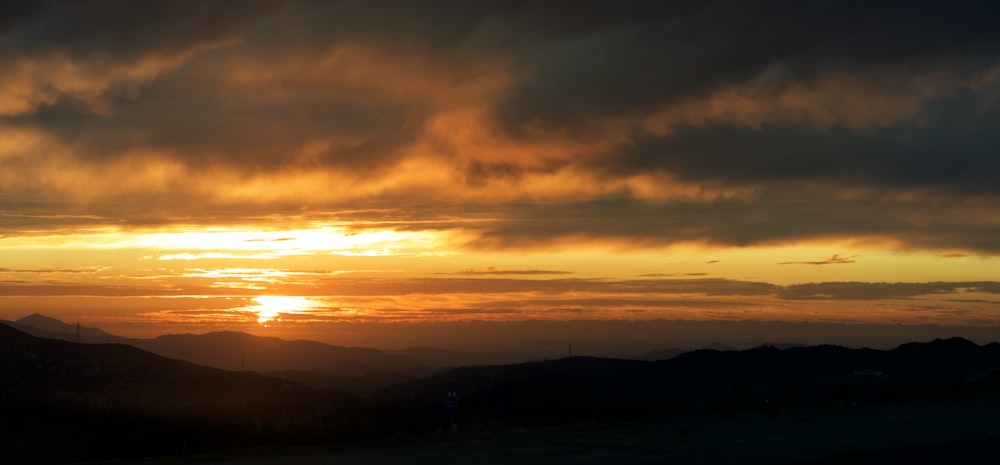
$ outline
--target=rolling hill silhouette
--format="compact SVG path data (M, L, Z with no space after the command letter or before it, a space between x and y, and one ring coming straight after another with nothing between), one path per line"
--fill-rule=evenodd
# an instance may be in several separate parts
M431 413L441 409L443 385L455 381L461 403L460 421L476 427L551 425L568 422L648 419L699 412L774 411L780 409L827 408L835 406L926 402L995 396L999 393L990 386L1000 383L1000 343L980 346L964 339L954 338L923 343L908 343L891 350L853 349L832 345L781 349L769 346L740 351L699 350L680 354L668 360L646 361L577 357L507 366L469 367L445 371L433 376L388 387L372 397L375 401Z
M290 341L272 337L261 337L239 332L223 331L196 335L192 334L163 335L153 339L135 339L129 343L150 352L207 366L230 370L239 370L243 369L265 373L290 370L309 371L346 376L356 376L372 373L394 372L403 373L421 373L427 371L427 367L414 359L402 355L388 354L377 349L336 346L317 342L300 340Z
M0 411L4 420L0 425L0 445L5 449L5 463L53 462L176 452L229 445L250 444L265 438L268 442L297 442L361 434L374 428L376 408L341 390L311 390L299 384L254 373L223 371L152 354L124 344L81 344L35 337L0 323Z
M447 383L451 382L459 397L456 419L464 431L492 431L579 424L619 424L638 421L646 424L701 415L752 415L765 419L784 411L846 411L867 406L939 409L941 405L973 404L978 411L1000 411L1000 344L980 345L958 338L903 344L891 350L853 349L833 345L780 348L765 346L739 351L697 350L656 361L577 357L510 365L461 367L410 380L386 375L372 385L396 383L362 398L338 389L311 389L305 385L252 372L226 371L165 357L123 344L83 344L35 337L0 323L0 445L5 453L3 463L51 463L168 454L246 446L342 442L362 438L413 437L447 428L450 419L444 403ZM290 342L235 333L210 333L202 336L175 335L149 340L185 356L219 364L236 364L234 349L247 354L249 369L257 356L264 367L301 356L303 365L329 363L330 357L308 358L319 352L379 361L387 354L299 341ZM390 355L388 359L398 369L420 368L420 363ZM993 442L973 438L975 447L992 447ZM941 447L961 447L952 436ZM901 432L918 424L911 422L894 427ZM969 430L984 431L993 426L983 423ZM910 447L904 437L891 447ZM273 360L265 357L267 350L275 353ZM934 425L918 425L933 432ZM306 378L312 372L295 372Z
M39 337L72 341L76 342L78 329L81 341L90 343L125 342L128 338L123 338L93 327L72 325L41 314L36 313L7 324L27 333Z
M383 378L393 381L404 379L394 375L407 375L424 374L430 371L429 367L406 355L381 351L376 349L338 346L310 341L289 341L277 338L256 336L244 333L227 331L202 334L180 334L166 335L151 339L128 338L117 336L96 328L80 326L81 341L85 343L105 342L131 345L156 354L205 366L229 370L244 370L287 375L296 380L321 379L324 387L341 381L358 383L356 378L373 374L389 374ZM39 337L75 342L77 337L77 327L40 314L34 314L7 324L24 332Z

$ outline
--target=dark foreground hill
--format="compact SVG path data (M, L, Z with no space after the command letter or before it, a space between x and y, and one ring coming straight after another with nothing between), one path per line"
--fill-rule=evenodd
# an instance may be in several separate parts
M381 428L392 425L394 420L363 400L339 390L316 391L288 381L245 372L230 372L161 357L124 344L80 344L34 337L0 323L0 445L3 449L3 463L44 463L117 457L169 454L231 446L250 446L262 441L273 444L344 440L379 433Z
M907 344L889 351L828 346L786 348L762 347L744 351L699 350L657 362L579 357L503 366L460 368L390 386L364 399L336 389L316 390L292 382L248 372L223 371L155 355L133 347L116 344L80 344L34 337L0 324L0 445L4 451L4 463L49 463L158 455L263 445L328 444L406 435L413 438L449 428L453 418L464 432L511 432L526 428L674 421L702 416L752 415L767 418L786 412L841 412L847 422L853 409L884 408L886 413L969 403L1000 411L1000 343L981 346L959 338ZM453 415L445 410L446 388L458 392L458 410ZM936 426L906 420L899 427L932 432ZM960 438L953 436L942 447L952 447ZM908 447L906 438L893 447Z
M682 354L670 360L652 362L581 357L506 366L460 368L429 377L392 386L373 396L374 401L425 412L430 419L436 411L438 421L442 421L444 384L452 381L459 397L460 408L455 420L470 428L540 426L574 422L630 421L709 412L773 412L785 409L822 408L846 408L859 405L914 404L1000 397L1000 343L980 346L963 339L955 338L924 343L909 343L890 351L824 346L787 348L762 347L743 351L700 350Z

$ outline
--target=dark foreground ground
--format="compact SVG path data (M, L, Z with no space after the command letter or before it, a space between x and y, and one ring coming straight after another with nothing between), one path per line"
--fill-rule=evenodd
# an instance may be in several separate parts
M765 346L743 351L694 351L656 362L578 357L511 365L456 368L386 386L365 396L337 388L313 389L292 381L245 371L227 371L163 357L123 344L83 344L39 338L0 324L0 465L50 465L102 460L106 463L195 464L502 464L655 463L659 464L868 463L1000 463L1000 342L982 346L957 338L905 344L888 351L822 346L781 349ZM449 422L445 406L452 406L461 405L454 417L462 425L459 432L434 432Z
M218 455L193 456L114 463L158 465L197 464L302 465L337 464L611 464L623 463L658 464L769 464L797 463L818 464L863 463L947 464L995 463L1000 453L1000 401L969 401L958 403L882 406L843 406L838 408L680 417L661 421L607 424L589 424L551 428L509 430L498 434L459 432L434 434L417 440L398 439L389 443L332 448L301 448L245 450Z

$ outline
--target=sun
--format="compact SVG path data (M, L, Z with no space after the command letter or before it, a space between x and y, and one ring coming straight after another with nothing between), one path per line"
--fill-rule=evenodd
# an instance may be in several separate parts
M316 303L307 297L295 296L258 296L253 298L256 304L247 309L258 314L257 322L263 324L274 321L280 321L281 314L300 313L316 308Z

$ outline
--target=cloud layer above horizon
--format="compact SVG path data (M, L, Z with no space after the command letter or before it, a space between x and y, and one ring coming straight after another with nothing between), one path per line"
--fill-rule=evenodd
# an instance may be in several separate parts
M879 2L481 2L27 2L4 6L0 30L0 186L3 233L91 224L212 223L309 211L352 211L346 221L371 211L411 228L458 229L470 234L466 247L489 249L547 247L559 241L613 241L637 247L689 243L730 246L795 243L832 239L880 243L894 248L994 255L1000 251L1000 29L994 27L999 8L991 3Z

